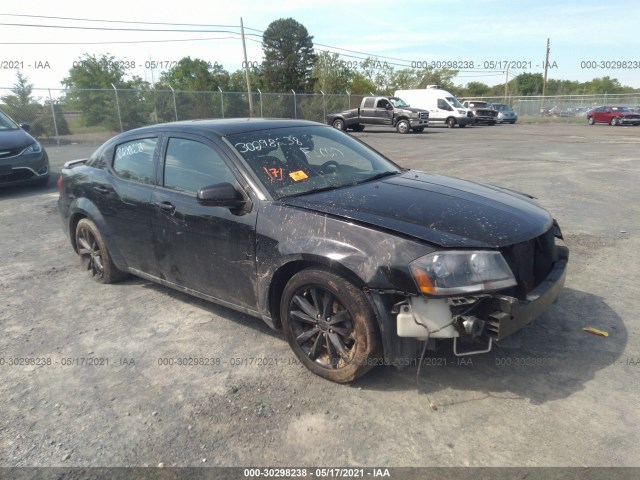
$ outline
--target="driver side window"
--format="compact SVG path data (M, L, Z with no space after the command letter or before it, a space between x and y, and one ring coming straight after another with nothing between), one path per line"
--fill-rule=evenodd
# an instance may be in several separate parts
M235 177L218 152L208 145L190 139L178 138L170 138L165 157L163 187L170 189L195 194L202 187L225 182L234 183Z

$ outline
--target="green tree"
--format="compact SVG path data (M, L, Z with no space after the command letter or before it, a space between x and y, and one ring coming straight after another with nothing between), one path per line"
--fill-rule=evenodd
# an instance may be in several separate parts
M531 95L541 95L542 93L544 78L541 73L522 73L510 82L509 91L516 95L530 96ZM513 82L513 89L511 86L511 82Z
M353 72L340 58L338 54L327 52L321 52L317 56L313 66L312 75L315 80L314 90L316 93L323 92L327 94L340 93L344 93L348 88L353 76Z
M264 32L262 45L264 54L263 65L265 88L274 92L287 92L291 90L302 93L313 91L313 79L312 72L315 56L312 39L305 27L292 18L277 20L271 23Z
M625 93L629 93L634 90L630 87L626 87L621 84L618 79L607 76L603 77L595 78L585 83L583 89L585 94L600 94Z
M161 74L160 80L156 85L156 89L166 89L170 86L176 91L176 103L179 119L201 118L222 117L222 105L224 101L221 97L220 89L224 91L229 90L230 74L217 62L211 62L188 56L178 61L177 65ZM165 96L163 105L159 117L163 120L171 120L175 119L174 105L168 106L169 97ZM226 110L229 105L224 105Z
M54 136L56 132L53 121L51 101L47 100L44 105L32 97L33 85L28 82L28 78L18 71L16 75L17 81L11 91L12 94L1 97L6 112L18 122L25 122L30 124L30 132L34 137L49 136ZM68 125L61 111L60 105L54 102L53 107L56 117L57 132L61 135L65 135L70 133Z
M487 85L481 82L474 81L467 84L464 90L464 96L475 97L480 97L489 95L491 88Z
M63 79L62 84L69 88L65 100L72 107L80 110L80 122L86 126L102 125L113 130L120 130L120 121L124 130L147 124L150 120L150 112L153 107L145 101L148 97L142 90L150 88L148 84L138 77L129 80L125 80L125 70L122 62L117 62L113 56L107 55L98 56L86 54L69 71L69 75ZM132 89L141 89L139 92L126 92ZM119 90L117 98L113 87Z
M33 85L28 82L28 78L19 71L16 74L17 80L11 90L12 94L2 96L1 99L4 105L4 109L8 115L18 122L32 122L36 119L41 107L32 97Z
M442 88L455 94L457 94L458 89L453 82L453 80L458 73L458 70L454 70L444 69L436 70L432 68L426 68L417 72L417 75L419 80L416 88L425 88L429 85L438 85Z

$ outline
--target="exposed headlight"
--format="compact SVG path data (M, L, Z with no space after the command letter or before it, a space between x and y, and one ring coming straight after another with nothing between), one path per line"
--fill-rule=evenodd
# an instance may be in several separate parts
M419 289L422 293L430 295L454 295L496 290L513 286L517 283L509 267L504 258L499 252L491 251L446 251L442 252L435 252L419 258L410 263L410 270Z
M466 112L466 110L463 110L459 109L456 111L460 114L465 114Z
M24 149L22 153L24 154L39 153L43 150L39 142L35 142Z

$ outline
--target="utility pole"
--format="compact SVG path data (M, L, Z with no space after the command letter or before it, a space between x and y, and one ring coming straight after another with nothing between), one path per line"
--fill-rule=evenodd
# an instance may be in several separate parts
M243 49L244 54L245 74L246 81L247 85L248 101L249 105L249 116L251 117L253 113L253 105L251 88L249 70L249 66L247 58L246 46L245 39L243 23L243 20L241 16L240 20L241 24L241 33Z
M550 40L551 39L547 38L547 43L545 60L544 71L544 76L543 85L542 96L544 97L546 93L547 75L548 66L549 62L550 46Z
M509 69L507 65L506 75L505 75L504 94L504 103L507 103L508 89L508 83Z

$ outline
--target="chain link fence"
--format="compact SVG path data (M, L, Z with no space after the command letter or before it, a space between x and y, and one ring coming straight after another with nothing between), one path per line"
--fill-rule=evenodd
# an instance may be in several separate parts
M91 132L115 133L150 124L190 119L243 117L292 118L311 120L324 123L327 114L359 106L364 96L345 94L310 94L253 92L250 99L246 92L150 90L101 89L33 89L28 99L18 95L9 88L0 88L0 108L20 123L29 123L32 135L58 142L70 135ZM640 94L608 95L529 96L483 97L485 101L510 104L516 111L520 122L584 122L586 112L593 107L606 104L624 105L640 111Z

